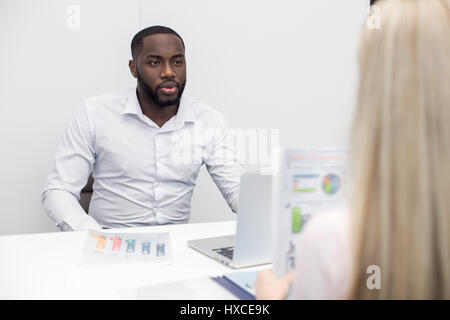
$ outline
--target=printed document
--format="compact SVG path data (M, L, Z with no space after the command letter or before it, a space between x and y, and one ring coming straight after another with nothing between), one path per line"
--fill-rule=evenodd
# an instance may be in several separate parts
M310 219L315 215L345 206L347 190L347 166L348 152L339 150L303 150L283 149L279 151L278 168L273 178L273 206L272 210L274 247L274 258L273 269L276 276L280 277L295 269L295 254L301 232Z

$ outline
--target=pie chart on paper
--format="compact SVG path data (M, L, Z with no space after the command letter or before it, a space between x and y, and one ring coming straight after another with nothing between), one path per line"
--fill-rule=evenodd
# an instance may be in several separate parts
M334 194L338 192L341 187L341 181L340 177L336 174L332 173L326 175L323 179L322 184L323 190L328 194Z

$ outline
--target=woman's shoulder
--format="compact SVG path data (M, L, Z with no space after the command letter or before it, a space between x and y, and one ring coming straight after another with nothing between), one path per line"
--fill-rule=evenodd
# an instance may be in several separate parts
M350 225L350 219L348 209L342 208L317 214L308 221L301 233L297 249L296 276L294 299L338 299L345 298L346 295L349 276L349 268L351 264Z
M344 207L336 209L322 212L317 214L308 221L304 228L303 233L303 238L308 237L312 237L319 236L322 240L326 237L342 237L347 238L349 234L349 229L350 219L348 210Z

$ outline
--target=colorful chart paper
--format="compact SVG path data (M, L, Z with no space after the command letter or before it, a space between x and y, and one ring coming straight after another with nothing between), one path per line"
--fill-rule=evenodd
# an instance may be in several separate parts
M155 233L114 233L89 230L81 256L80 264L85 264L124 263L149 262L170 262L171 258L171 253L170 236L169 232Z
M279 169L274 177L273 198L273 212L274 220L273 231L275 243L273 270L277 276L282 276L295 269L296 245L300 239L300 235L310 219L319 214L325 212L333 211L345 205L346 197L347 163L348 153L344 150L308 150L282 149L279 155Z

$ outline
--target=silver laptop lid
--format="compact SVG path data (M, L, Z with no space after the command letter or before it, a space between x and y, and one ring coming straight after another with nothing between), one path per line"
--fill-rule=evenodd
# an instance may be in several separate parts
M272 180L272 175L263 175L258 171L250 171L245 173L241 177L239 202L233 259L231 266L238 268L241 267L269 263L272 261L271 213L271 200L272 194L271 190Z

